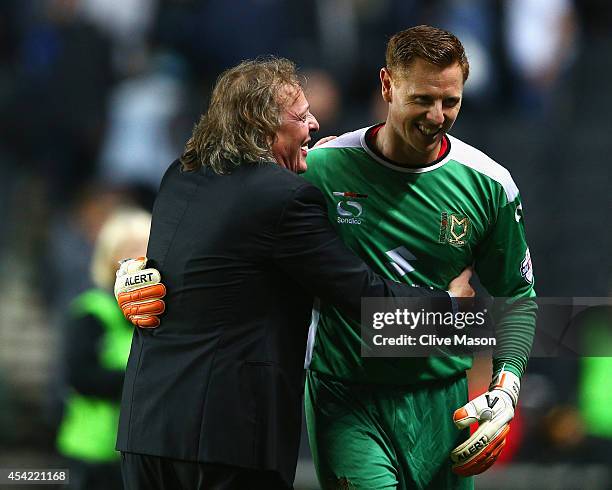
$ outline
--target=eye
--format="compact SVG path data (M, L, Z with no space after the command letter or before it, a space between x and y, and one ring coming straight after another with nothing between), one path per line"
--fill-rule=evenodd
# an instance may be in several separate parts
M416 96L414 99L414 100L417 104L424 105L431 105L432 103L432 101L431 97L425 96Z
M310 111L307 111L307 112L300 116L299 117L302 122L306 123L309 119L311 116L311 115Z
M452 97L454 98L445 99L443 103L445 107L451 108L456 106L459 102L460 98L456 98Z

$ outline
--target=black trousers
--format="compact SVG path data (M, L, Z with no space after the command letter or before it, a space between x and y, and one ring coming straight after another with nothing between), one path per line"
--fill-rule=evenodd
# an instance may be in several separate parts
M94 464L67 458L66 463L70 471L70 481L67 487L63 486L57 487L63 490L123 490L122 479L119 462L100 464Z
M140 454L122 452L121 458L121 468L125 490L289 490L293 488L285 483L278 472L254 470L227 465L191 462Z

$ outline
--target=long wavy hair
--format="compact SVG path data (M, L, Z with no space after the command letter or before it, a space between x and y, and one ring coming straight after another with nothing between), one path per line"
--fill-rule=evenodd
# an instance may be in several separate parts
M283 107L292 88L299 89L300 84L294 63L287 59L271 57L263 59L247 60L234 67L227 70L220 75L213 89L209 106L196 125L180 159L184 171L197 170L203 166L210 166L215 173L222 174L229 173L235 166L249 162L274 161L271 148L276 132L280 126Z

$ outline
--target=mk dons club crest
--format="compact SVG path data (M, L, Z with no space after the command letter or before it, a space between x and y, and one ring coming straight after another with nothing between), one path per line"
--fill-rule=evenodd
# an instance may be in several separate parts
M468 217L457 213L450 214L442 211L441 216L439 242L442 243L448 243L455 246L462 246L466 244L470 234L471 223Z

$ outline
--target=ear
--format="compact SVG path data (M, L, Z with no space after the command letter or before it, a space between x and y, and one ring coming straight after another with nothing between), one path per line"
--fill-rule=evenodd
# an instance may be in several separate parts
M380 69L381 92L382 96L384 100L388 103L392 103L392 85L391 74L388 68L384 67Z

